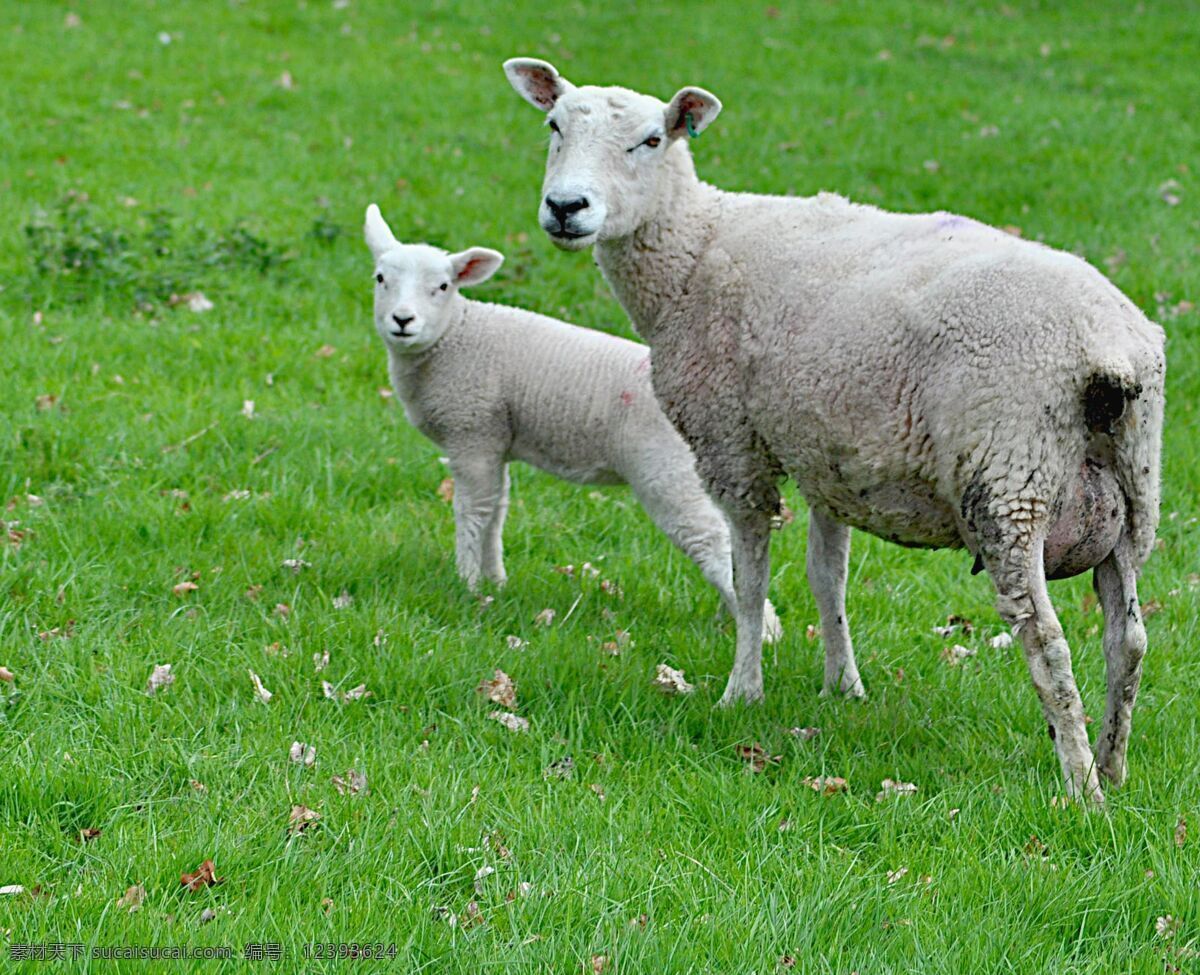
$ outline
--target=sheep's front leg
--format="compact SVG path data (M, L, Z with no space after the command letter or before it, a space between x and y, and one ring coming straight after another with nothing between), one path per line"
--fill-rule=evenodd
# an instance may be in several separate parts
M1043 563L1043 540L1019 528L982 553L984 563L997 589L997 610L1022 641L1027 664L1061 767L1068 792L1073 798L1088 798L1099 805L1104 801L1086 729L1084 710L1072 669L1070 650L1048 594Z
M1141 667L1147 643L1137 590L1137 570L1126 538L1122 538L1112 553L1094 569L1093 582L1104 613L1103 649L1106 661L1107 692L1105 713L1095 752L1098 771L1116 785L1122 785L1126 776L1126 751L1130 732L1132 712L1141 679Z
M484 534L482 559L484 576L502 587L506 582L506 574L503 562L503 529L509 505L509 497L510 479L507 465L503 465L501 469L499 496L492 515Z
M663 465L668 477L657 472L634 471L626 480L648 515L667 537L697 565L704 577L720 594L723 609L736 619L736 596L734 591L730 536L726 517L701 487L698 478L681 476L679 472L689 470L692 462L690 454ZM775 643L782 635L781 623L770 601L764 600L763 640L767 643Z
M493 520L502 491L504 476L503 464L497 459L489 457L451 457L451 469L454 476L454 510L456 526L456 559L458 572L471 589L475 589L483 572L483 553L486 530Z
M749 703L757 702L763 699L762 655L763 611L769 576L770 519L758 512L739 512L730 516L731 543L736 600L736 648L734 664L720 706L728 706L740 700Z
M838 691L850 697L864 697L865 693L857 667L845 610L845 598L850 542L850 529L822 512L810 509L807 551L807 578L818 608L825 653L824 683L821 695L826 696Z

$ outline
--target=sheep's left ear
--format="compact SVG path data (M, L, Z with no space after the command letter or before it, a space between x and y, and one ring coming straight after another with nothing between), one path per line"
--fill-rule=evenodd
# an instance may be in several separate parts
M713 95L702 89L694 87L685 87L675 94L665 109L665 126L669 137L673 139L687 135L698 136L720 113L723 104Z
M467 287L479 284L491 277L502 265L504 257L497 251L481 247L474 247L465 251L451 255L450 259L456 283L459 287Z
M506 75L513 88L529 103L544 112L549 112L561 96L575 87L560 75L553 65L541 60L528 58L513 58L506 61L503 66Z

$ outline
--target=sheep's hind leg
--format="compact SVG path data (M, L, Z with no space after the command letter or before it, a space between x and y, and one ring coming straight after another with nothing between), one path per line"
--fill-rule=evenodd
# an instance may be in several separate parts
M482 562L483 575L499 586L503 586L507 579L503 561L503 529L509 505L510 478L507 465L502 465L499 494L492 516L486 527L483 539Z
M751 704L763 699L762 646L764 603L769 576L770 519L758 512L740 512L729 516L735 591L737 600L736 615L737 623L735 660L720 706L728 706L740 700Z
M1096 763L1100 773L1116 785L1122 785L1126 776L1126 751L1130 732L1131 716L1141 678L1141 667L1147 644L1137 591L1137 569L1127 538L1122 537L1113 552L1093 571L1093 584L1101 603L1105 619L1103 645L1106 663L1107 692L1105 713L1096 748Z
M865 693L857 667L845 610L845 598L850 542L850 529L817 510L810 509L806 562L808 582L818 608L825 654L825 665L822 697L839 691L849 697L864 697Z
M477 587L483 571L483 552L486 529L493 520L500 496L503 477L503 464L492 458L474 458L464 459L451 457L451 467L454 477L454 509L456 528L456 560L458 572L472 590Z
M1001 519L996 525L996 532L980 553L997 591L996 609L1022 641L1027 665L1052 738L1069 794L1075 798L1087 798L1100 805L1104 799L1088 739L1082 702L1073 674L1070 651L1048 593L1043 562L1044 530L1036 530L1031 522L1005 523Z

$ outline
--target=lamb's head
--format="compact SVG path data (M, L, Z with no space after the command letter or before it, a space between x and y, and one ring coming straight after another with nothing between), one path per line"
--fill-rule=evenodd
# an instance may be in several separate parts
M453 321L459 288L480 283L491 277L503 262L503 256L494 250L476 247L454 254L423 244L403 244L397 241L374 203L365 212L364 238L375 259L375 289L374 312L376 328L389 349L405 354L421 353L436 343Z
M698 135L718 114L722 105L712 94L695 87L682 88L668 103L619 87L574 86L545 61L521 58L505 61L505 73L518 94L547 114L550 142L538 222L559 248L579 251L597 241L625 237L658 214L668 173L687 156L686 137Z

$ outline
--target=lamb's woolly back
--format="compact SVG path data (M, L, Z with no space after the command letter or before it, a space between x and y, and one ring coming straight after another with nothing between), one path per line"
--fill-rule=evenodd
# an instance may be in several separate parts
M456 546L460 573L473 585L481 574L502 582L501 532L507 504L507 460L522 460L565 479L585 483L628 483L652 519L698 566L729 608L734 608L727 524L701 486L689 449L657 406L649 381L649 355L646 347L519 308L468 300L458 288L483 280L499 266L502 256L483 247L453 254L429 246L399 244L374 206L367 211L364 234L375 258L375 324L387 347L392 383L410 421L448 453L455 478ZM773 640L780 628L769 603L764 607L767 633Z

